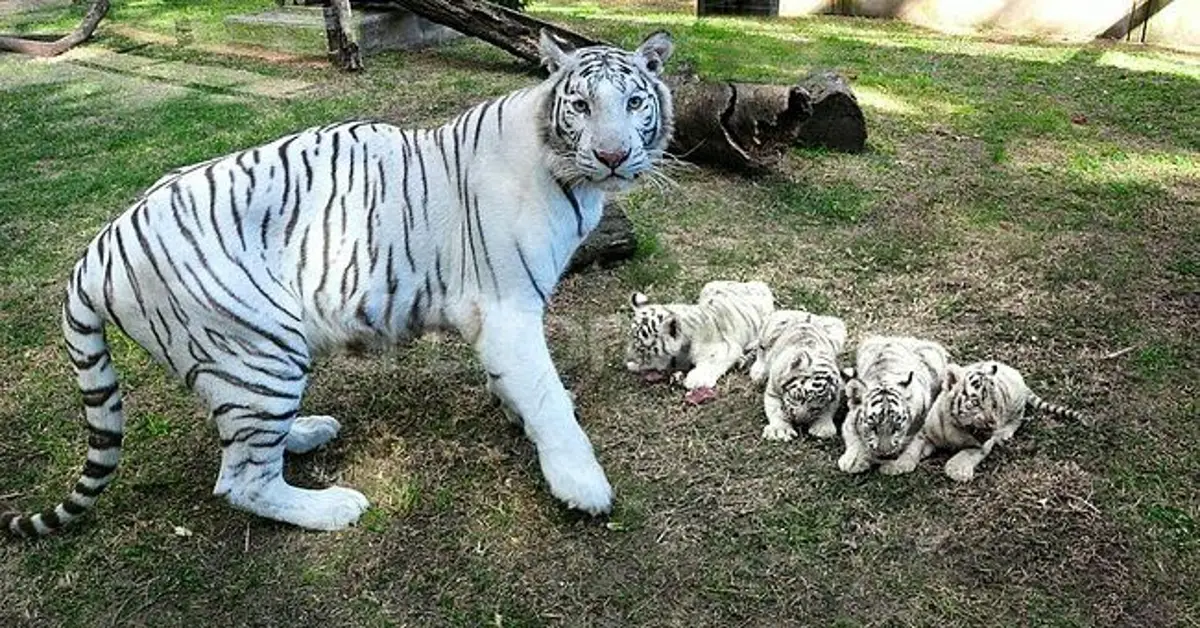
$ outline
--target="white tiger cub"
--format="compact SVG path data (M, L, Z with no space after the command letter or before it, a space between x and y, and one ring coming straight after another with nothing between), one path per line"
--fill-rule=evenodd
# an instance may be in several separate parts
M65 501L38 514L0 516L0 526L17 536L40 536L62 527L88 510L115 475L126 421L103 327L114 324L173 371L206 402L220 438L222 457L214 492L243 510L306 528L332 530L356 522L369 503L358 491L337 486L314 490L292 487L283 478L284 451L304 453L334 438L341 425L329 416L298 416L314 356L324 349L353 344L391 347L429 330L456 330L474 347L489 377L489 387L522 421L552 494L570 506L593 514L610 510L614 495L551 359L542 323L547 302L572 253L599 220L606 192L624 189L659 163L672 133L672 97L659 75L673 48L670 35L658 31L631 52L604 46L567 50L543 33L540 52L551 73L543 82L476 106L437 129L408 130L370 121L338 123L284 137L271 143L179 170L163 178L95 237L74 269L62 311L64 336L85 402L89 447L81 478Z
M633 313L630 338L626 355L626 369L641 374L686 371L684 385L689 391L714 388L719 378L742 359L755 346L763 323L775 308L773 293L764 282L711 281L703 286L696 304L651 304L648 296L639 292L630 296Z
M962 367L951 363L945 374L941 392L929 414L921 431L914 439L913 443L895 462L892 471L896 473L911 472L920 461L938 449L956 452L945 464L944 471L950 478L962 482L972 481L976 469L997 444L1007 442L1025 422L1026 412L1032 410L1077 420L1082 418L1079 412L1046 402L1029 388L1019 371L1001 362L981 361Z
M823 439L836 435L834 416L840 404L843 382L836 360L847 339L846 325L839 317L815 315L805 311L779 310L770 315L763 326L755 351L755 360L750 369L751 380L765 385L763 396L764 411L768 422L763 431L763 439L789 441L797 436L795 426L808 426L808 433Z
M894 472L895 459L908 447L922 428L924 421L938 394L949 362L949 354L943 346L934 342L908 337L872 336L863 341L857 349L856 366L845 387L849 412L841 428L846 450L838 461L839 468L846 473L860 473L878 463L884 473Z

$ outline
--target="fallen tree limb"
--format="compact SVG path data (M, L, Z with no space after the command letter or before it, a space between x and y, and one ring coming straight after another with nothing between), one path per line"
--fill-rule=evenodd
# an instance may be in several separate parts
M90 38L100 22L107 13L110 4L109 0L93 0L79 26L73 32L52 41L42 41L35 39L16 37L0 36L0 51L7 51L43 57L57 56Z

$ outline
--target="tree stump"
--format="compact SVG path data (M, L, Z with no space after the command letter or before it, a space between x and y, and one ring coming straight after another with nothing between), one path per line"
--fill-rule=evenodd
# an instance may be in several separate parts
M845 78L835 72L819 72L802 79L798 84L811 95L812 115L800 128L798 139L800 145L808 147L823 147L839 151L855 153L864 151L867 134L865 119L856 99Z
M607 267L632 257L637 249L637 239L631 222L619 202L609 201L604 208L602 216L597 226L579 246L568 265L566 273L579 273L594 266Z

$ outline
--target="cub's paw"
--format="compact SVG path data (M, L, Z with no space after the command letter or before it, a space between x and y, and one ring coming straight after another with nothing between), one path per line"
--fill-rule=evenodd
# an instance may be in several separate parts
M853 452L847 451L838 459L838 468L845 473L852 474L856 474L864 472L870 467L870 462L863 457L858 456Z
M749 372L749 376L752 382L756 384L761 384L765 381L767 373L765 362L763 359L759 358L751 365Z
M716 377L711 378L706 374L701 372L697 369L694 369L688 373L684 379L684 385L689 391L697 388L715 388L716 382Z
M976 464L971 459L957 458L951 458L946 464L944 470L945 474L952 479L958 482L969 482L973 480L975 473Z
M797 434L796 430L789 424L769 424L763 427L762 436L765 440L787 442L796 438Z
M982 450L976 449L967 449L957 453L948 460L944 467L944 471L948 477L960 482L970 482L974 477L976 469L986 456Z
M837 429L832 421L822 422L819 421L812 424L808 429L808 433L813 436L820 439L828 439L834 437L837 433Z
M898 475L910 473L914 470L916 466L914 462L907 460L891 460L880 463L879 468L880 472L886 475Z

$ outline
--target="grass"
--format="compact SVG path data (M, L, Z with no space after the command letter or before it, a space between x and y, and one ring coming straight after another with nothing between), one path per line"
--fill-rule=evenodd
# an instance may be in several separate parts
M487 400L477 362L460 342L423 340L397 358L332 358L319 362L305 407L342 420L345 431L330 448L290 460L288 477L305 487L340 482L363 490L375 505L359 526L341 533L309 534L234 511L209 494L218 463L213 435L198 404L127 338L112 339L130 418L120 478L87 520L67 534L33 544L0 544L0 623L6 625L271 624L320 621L340 625L1196 625L1200 620L1196 415L1200 290L1200 74L1196 57L1134 47L941 36L896 23L827 17L801 20L693 19L672 2L534 3L533 13L629 46L660 25L676 34L678 57L713 78L786 81L811 68L831 68L850 76L869 120L869 152L859 155L796 150L772 176L749 179L702 169L682 173L667 195L641 189L626 200L641 242L635 260L614 269L565 278L547 322L554 354L620 499L608 521L589 521L562 510L544 490L532 448ZM59 286L92 235L165 170L345 116L377 116L410 125L438 122L471 102L530 83L532 77L498 51L469 41L422 53L372 56L366 73L347 77L305 59L259 59L248 50L203 51L221 44L220 17L261 3L210 5L161 0L117 4L92 48L135 51L158 61L214 65L312 84L302 99L268 98L101 70L85 61L31 62L0 55L0 365L0 499L25 509L51 504L74 482L85 450L77 394L58 337ZM971 486L953 485L932 461L904 478L844 477L834 466L838 445L807 439L784 446L760 441L761 402L743 375L728 375L717 403L689 410L668 390L638 386L619 369L628 293L642 289L658 299L691 299L705 281L718 278L763 279L783 303L844 316L853 339L869 331L912 333L942 340L962 362L992 357L1015 364L1043 397L1087 411L1092 425L1040 419L988 463ZM70 8L0 18L0 31L61 31L78 17ZM189 20L192 44L174 41L179 19Z

